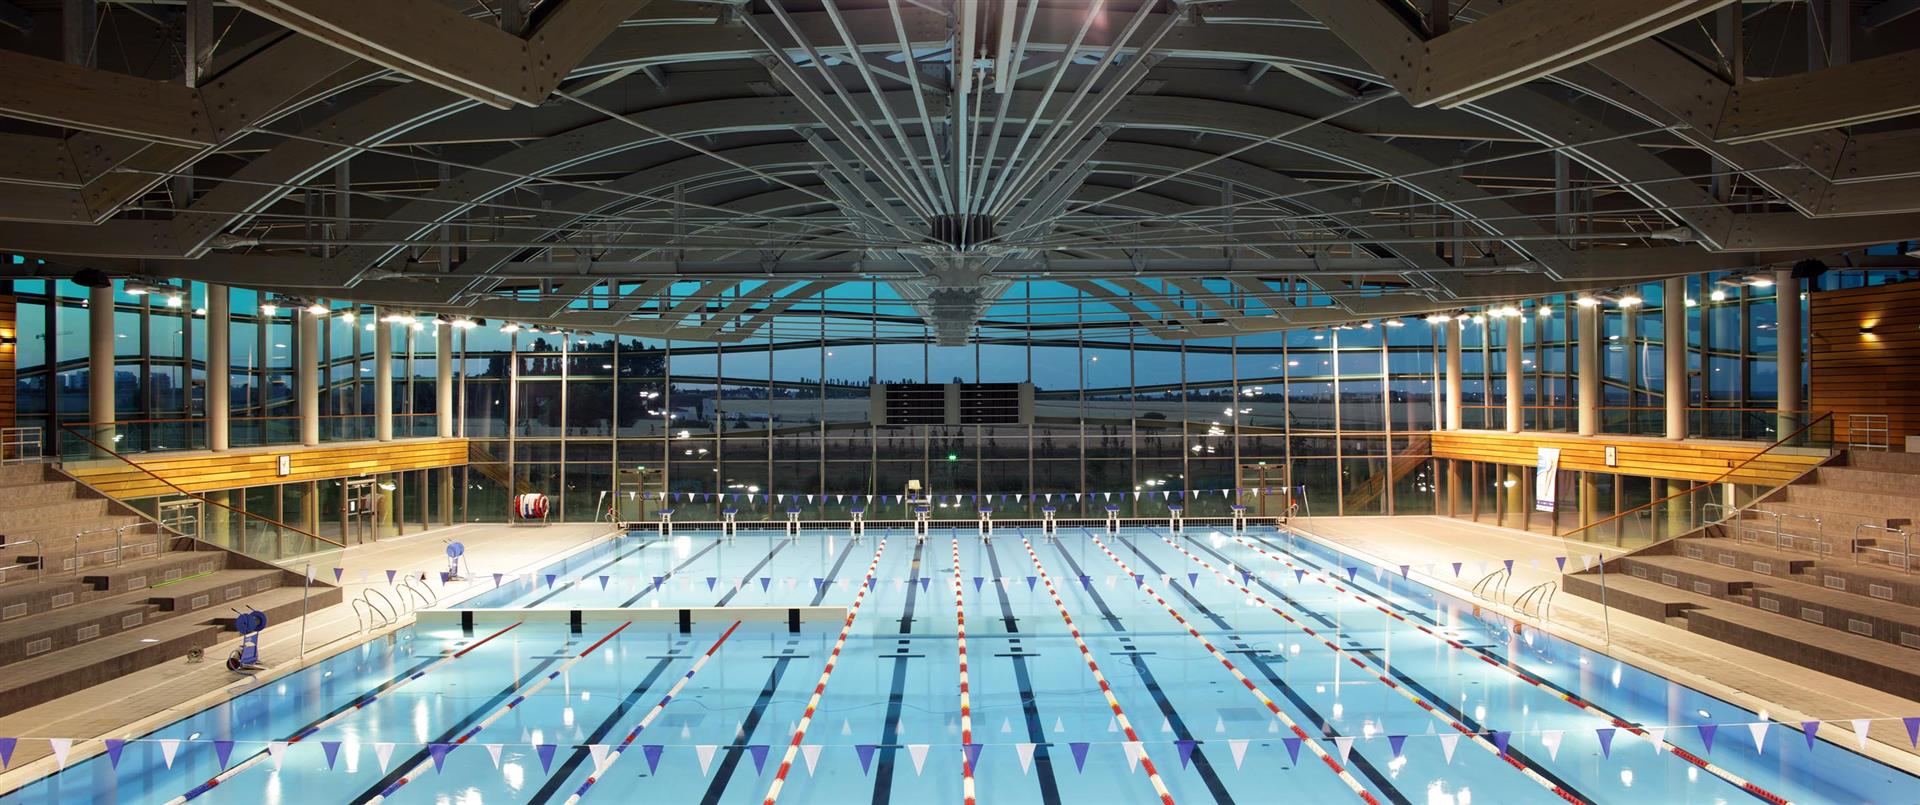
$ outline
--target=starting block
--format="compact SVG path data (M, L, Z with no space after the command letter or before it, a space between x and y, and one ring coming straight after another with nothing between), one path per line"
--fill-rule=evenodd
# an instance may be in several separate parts
M659 535L663 537L673 534L672 517L675 510L671 508L666 508L658 510L659 522Z

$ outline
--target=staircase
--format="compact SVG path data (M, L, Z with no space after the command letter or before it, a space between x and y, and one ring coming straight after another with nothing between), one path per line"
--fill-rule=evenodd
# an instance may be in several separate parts
M1431 457L1431 435L1422 433L1411 436L1406 446L1398 449L1390 462L1388 472L1371 476L1354 488L1348 489L1344 503L1345 510L1363 510L1381 496L1389 483L1397 483L1413 471L1425 464Z
M180 659L194 648L206 649L230 637L234 609L256 608L266 613L271 624L300 615L305 578L275 566L173 534L130 507L97 492L45 464L0 465L0 501L0 574L0 716L151 666ZM340 589L315 583L306 604L314 609L340 602ZM208 662L223 662L223 656L208 656Z
M1708 637L1911 698L1920 698L1920 577L1897 532L1882 529L1911 528L1920 515L1920 454L1850 452L1750 506L1728 522L1609 561L1606 565L1604 601L1608 606L1668 623ZM1602 601L1601 579L1597 570L1566 575L1567 592Z

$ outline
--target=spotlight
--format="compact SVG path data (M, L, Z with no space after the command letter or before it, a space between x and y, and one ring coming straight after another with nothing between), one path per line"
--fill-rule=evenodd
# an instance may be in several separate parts
M1384 327L1397 328L1405 326L1405 322L1399 319L1388 319L1383 322Z
M76 284L88 288L110 288L112 283L110 277L104 272L98 269L86 268L75 272L71 280Z
M323 316L330 313L330 308L326 305L318 301L315 301L306 306L305 310L308 314L316 316Z
M1774 280L1769 277L1761 275L1753 275L1746 278L1746 283L1752 287L1761 288L1767 288L1774 286Z
M1599 304L1600 300L1593 296L1584 294L1576 298L1576 303L1582 307L1593 307Z
M1629 293L1621 296L1616 303L1620 308L1629 308L1639 306L1643 301L1642 297Z
M500 327L500 331L504 333L515 333L521 330L520 325L512 322L507 322Z
M388 323L411 324L416 322L415 316L408 313L392 312L385 315L381 316L379 320L384 323Z
M1717 288L1710 292L1709 299L1714 302L1721 302L1727 300L1727 295L1725 291Z
M342 311L336 316L340 321L347 324L351 324L356 321L357 315L352 309Z
M272 301L268 301L261 304L259 309L262 314L269 317L277 315L279 311L279 306Z
M1551 317L1553 309L1550 306L1542 305L1535 308L1536 314L1540 317Z
M1424 320L1430 324L1442 324L1450 321L1452 317L1444 313L1435 313L1427 316Z

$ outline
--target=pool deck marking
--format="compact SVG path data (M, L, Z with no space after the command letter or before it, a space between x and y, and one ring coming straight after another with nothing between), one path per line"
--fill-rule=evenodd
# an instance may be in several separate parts
M1126 633L1120 638L1123 642L1123 650L1111 651L1111 655L1126 656L1178 740L1195 741L1189 761L1217 803L1233 803L1234 799L1182 717L1153 675L1144 658L1156 653L1133 649L1130 643L1139 633ZM1120 618L1114 615L1102 596L1090 585L1083 585L1083 590L1102 613L1116 632L1126 632ZM1076 575L1084 577L1084 572L1069 552L1056 541L1055 547Z
M952 586L954 597L959 681L958 690L960 711L962 784L964 805L976 805L975 784L971 754L973 735L971 714L967 647L966 643L964 586L961 573L961 561L958 538L953 538L951 544L952 574Z
M1301 622L1290 613L1275 606L1249 587L1233 578L1165 536L1149 529L1164 542L1279 616L1296 626L1363 671L1369 673L1386 686L1468 739L1470 743L1485 748L1512 768L1563 800L1572 803L1591 803L1589 799L1551 777L1543 769L1521 757L1517 752L1502 748L1486 734L1453 718L1421 696L1336 643L1326 635ZM1287 602L1306 611L1312 610L1297 603L1262 579L1258 583Z
M567 805L577 804L597 782L604 775L660 713L679 695L686 685L717 653L721 647L742 623L736 620L701 656L635 727L626 734L620 744L612 748L604 762L576 790L566 801ZM577 762L578 750L569 762ZM564 779L564 775L552 778L556 780ZM651 682L643 682L643 687L650 686ZM613 722L610 716L608 723Z
M584 743L572 746L567 758L561 763L557 772L551 773L545 783L537 790L529 801L530 805L548 802L591 754L590 746L599 745L614 728L621 717L627 714L658 681L674 660L687 659L687 655L669 655L649 658L657 661L629 693L591 732ZM590 773L589 781L595 776ZM603 773L602 769L594 774Z
M622 603L620 607L631 607L649 593L657 590L664 581L673 577L699 559L703 555L717 547L721 544L717 539L691 555L686 559L664 574L657 576L655 581L650 581L648 585L633 596Z
M1130 742L1136 746L1141 767L1152 784L1163 805L1174 805L1174 800L1131 723L1099 668L1092 652L1074 623L1051 578L1029 540L1022 532L1020 537L1031 561L1077 646L1082 658L1097 682L1118 724Z
M899 725L904 704L904 690L907 680L908 663L895 661L891 676L887 711L883 721L883 733L878 752L871 802L875 805L886 805L890 802L893 776L898 752ZM911 631L920 588L918 581L924 556L925 543L917 541L909 567L909 577L897 634L908 635ZM903 648L896 655L880 655L882 659L904 660L925 655L907 655Z
M503 688L483 704L469 711L460 719L442 730L436 742L449 742L461 731L480 719L484 711L506 700L522 688L540 678L548 669L568 655L561 655L556 658L545 658ZM351 801L358 805L383 797L395 788L394 784L405 776L407 771L424 759L430 760L431 754L427 744L412 752L398 767L383 773L382 777Z
M1256 698L1329 768L1359 798L1370 805L1379 805L1379 800L1348 770L1288 715L1207 638L1203 635L1150 584L1141 579L1137 587L1156 602L1196 640ZM1083 529L1087 537L1114 563L1130 576L1135 572L1097 536L1089 530Z
M360 711L386 694L418 679L430 672L456 660L522 624L515 622L455 652L416 666L401 676L395 678L298 730L286 740L289 745L296 743L326 727ZM267 758L269 753L263 748L191 789L186 793L169 801L168 805L176 805L195 799Z
M665 541L656 539L645 541L631 549L618 554L605 562L585 572L576 579L572 579L557 587L550 588L546 594L527 603L522 608L531 609L561 594L598 574L598 571L611 567L630 556L637 554L649 547Z
M1037 775L1043 805L1061 805L1058 783L1054 773L1049 744L1046 737L1037 706L1037 695L1032 686L1030 672L1026 661L1027 657L1038 656L1037 652L1024 651L1020 653L1000 654L995 656L1012 658L1016 683L1021 696L1022 711L1029 741L1035 744L1033 767L1039 771ZM1017 619L1013 613L1005 584L994 584L1002 613L1002 621L1009 632L1017 633ZM995 577L1000 577L1001 571L994 546L990 542L984 544L990 568ZM1010 634L1009 639L1016 642L1021 638Z
M593 654L623 631L632 625L634 621L628 620L615 628L575 656L567 660L469 728L450 743L454 749L464 745L476 735L514 710L556 679L560 678L576 664ZM431 756L430 747L423 747L415 755L411 764L402 766L400 775L391 781L374 796L357 800L354 805L378 805L414 779L436 764ZM428 754L425 758L419 757L423 753Z
M773 560L774 556L780 552L783 548L794 543L792 537L776 541L769 551L750 569L742 576L740 581L730 587L714 606L719 607L724 607L748 585L756 575Z
M802 740L825 690L860 609L873 585L873 578L886 546L887 538L883 536L865 574L826 664L786 750L773 780L763 801L763 805L775 805L796 756L800 750Z
M1651 741L1653 737L1648 731L1615 715L1500 657L1493 652L1446 636L1383 605L1384 599L1354 584L1351 591L1337 581L1329 579L1311 569L1299 568L1286 559L1269 553L1258 545L1235 536L1237 542L1289 567L1306 570L1306 576L1341 593L1345 593L1387 615L1401 621L1455 649L1477 657L1485 663L1535 687L1548 691L1563 701L1611 721L1614 727ZM1663 738L1659 741L1677 756L1713 774L1751 796L1776 805L1791 805L1789 800Z

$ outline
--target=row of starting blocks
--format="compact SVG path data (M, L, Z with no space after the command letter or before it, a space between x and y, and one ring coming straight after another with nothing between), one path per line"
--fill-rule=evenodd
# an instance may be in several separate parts
M931 506L917 504L914 508L914 533L918 541L925 541L932 526ZM978 534L990 543L993 533L993 507L980 507L978 511ZM1056 506L1042 506L1043 534L1047 539L1055 538L1058 527ZM730 506L722 509L722 535L730 539L737 535L737 508ZM1184 507L1178 504L1169 505L1168 528L1175 534L1184 533ZM790 538L800 533L802 508L796 506L787 508L785 532ZM1245 532L1248 522L1247 507L1240 504L1232 504L1231 509L1233 531ZM1109 504L1105 506L1107 534L1117 534L1120 528L1120 506ZM864 534L864 507L851 508L850 532L856 539ZM665 536L673 533L673 508L658 510L660 535Z

